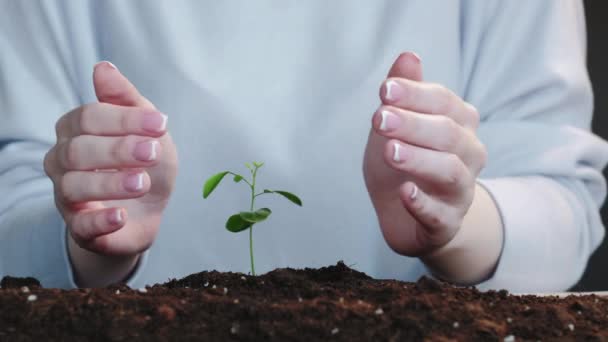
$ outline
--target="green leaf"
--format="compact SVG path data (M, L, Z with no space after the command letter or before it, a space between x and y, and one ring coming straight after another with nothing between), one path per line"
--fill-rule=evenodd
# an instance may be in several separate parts
M249 228L253 225L253 223L245 221L240 215L241 214L235 214L231 216L227 219L226 225L226 229L230 231L235 233L240 232Z
M225 176L229 173L228 171L224 171L219 173L212 176L205 182L203 190L203 197L206 199L217 186Z
M271 210L267 208L263 208L253 212L242 212L239 214L240 216L243 220L252 224L264 221L271 214Z
M257 168L259 168L263 166L264 164L263 162L259 163L261 162L253 162L253 165Z
M264 193L275 193L281 195L289 200L295 204L299 206L302 206L302 202L300 198L294 194L291 193L286 191L278 190L270 190L266 189L265 188Z
M241 181L241 179L242 181L244 177L240 175L236 174L238 175L235 175L233 179L235 183L237 183Z
M245 166L251 171L253 171L253 169L251 165L247 162L246 161Z

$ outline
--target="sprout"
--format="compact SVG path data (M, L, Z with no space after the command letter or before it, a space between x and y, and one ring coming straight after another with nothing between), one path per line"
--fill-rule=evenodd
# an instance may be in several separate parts
M266 220L270 216L272 212L269 208L263 208L254 210L255 200L258 196L269 194L276 194L285 198L298 206L302 206L302 202L299 197L289 192L281 190L272 190L266 189L256 194L256 177L258 171L265 163L253 162L252 164L245 163L251 174L251 179L247 180L244 176L228 171L224 171L216 174L207 179L203 188L203 198L207 198L215 189L227 174L233 176L233 182L238 183L243 182L249 186L251 194L250 211L242 211L229 217L226 223L226 229L231 232L236 233L249 229L249 242L251 269L251 274L255 276L255 269L253 247L253 226L256 224Z

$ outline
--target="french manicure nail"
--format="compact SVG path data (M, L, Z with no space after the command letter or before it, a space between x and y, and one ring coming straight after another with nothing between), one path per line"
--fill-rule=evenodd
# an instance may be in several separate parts
M155 133L159 133L163 132L166 128L168 117L164 114L156 112L152 112L150 113L145 113L143 119L142 126L144 130L149 131Z
M413 52L410 53L414 56L418 63L422 62L421 61L421 58L420 57L417 53Z
M400 124L400 120L398 116L391 112L386 110L384 110L380 112L381 116L380 130L385 131L390 131L395 129L398 128L399 124Z
M120 209L116 209L107 212L107 219L109 223L115 225L115 224L119 224L123 221L122 212Z
M416 199L418 191L418 187L414 184L414 186L412 190L411 189L410 199L414 200L415 199Z
M137 160L144 161L154 161L157 157L157 151L159 142L155 140L151 140L147 141L139 142L136 146L134 150L133 155Z
M113 69L118 70L118 68L112 63L108 61L102 61L98 62L95 66L96 67L101 65L104 64L108 66Z
M136 174L131 174L125 177L123 183L124 189L130 192L138 192L142 190L144 185L144 174L142 173L134 173Z
M401 87L397 82L393 80L390 80L385 83L385 99L392 102L397 101L401 96L403 91Z
M393 160L396 162L400 162L401 160L401 156L400 149L401 145L397 143L394 143L394 147Z

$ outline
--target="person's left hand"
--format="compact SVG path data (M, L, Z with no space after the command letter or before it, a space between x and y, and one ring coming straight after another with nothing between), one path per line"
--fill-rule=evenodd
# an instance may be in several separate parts
M447 244L456 235L473 200L476 180L487 159L486 149L475 134L479 123L479 114L475 108L443 86L422 81L422 71L420 59L414 53L404 53L397 58L380 90L381 106L372 117L372 126L364 158L364 175L367 188L375 208L384 237L391 248L401 255L416 256L427 255Z

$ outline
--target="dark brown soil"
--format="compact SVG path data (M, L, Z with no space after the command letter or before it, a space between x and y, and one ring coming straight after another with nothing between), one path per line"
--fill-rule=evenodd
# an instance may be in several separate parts
M374 280L339 263L328 268L299 270L281 269L256 277L233 273L204 272L142 290L133 290L123 285L99 289L58 290L40 288L34 279L4 278L0 292L0 341L19 341L84 340L90 341L239 340L292 340L296 341L339 340L345 341L364 340L382 341L453 340L514 341L527 340L608 340L608 299L592 296L572 296L562 299L555 297L513 296L504 291L482 293L472 288L457 288L425 278L413 283L388 280Z

